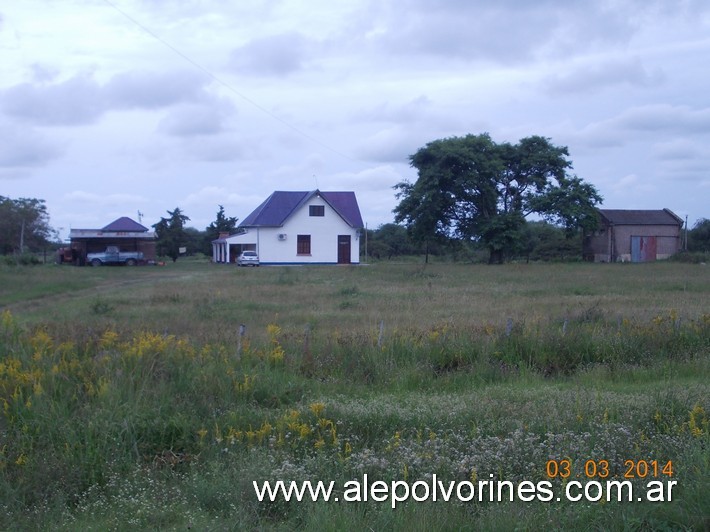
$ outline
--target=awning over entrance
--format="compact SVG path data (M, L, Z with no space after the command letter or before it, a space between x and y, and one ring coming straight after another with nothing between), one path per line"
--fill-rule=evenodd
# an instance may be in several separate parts
M216 263L226 263L235 262L239 254L245 250L257 250L256 233L246 232L242 233L225 237L212 241L212 245L213 255L212 260Z

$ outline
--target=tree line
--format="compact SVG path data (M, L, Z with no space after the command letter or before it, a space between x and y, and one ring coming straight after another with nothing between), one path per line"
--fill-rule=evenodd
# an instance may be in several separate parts
M156 250L158 255L169 257L175 262L181 254L181 249L185 248L188 254L201 253L212 255L212 241L217 239L221 233L234 234L237 230L238 217L227 217L223 208L220 204L215 220L203 231L185 225L190 219L178 206L172 211L167 211L168 217L161 217L160 221L152 226L155 230L157 243Z
M361 256L367 259L389 260L407 257L432 255L448 260L469 261L484 261L489 251L484 242L475 240L468 241L455 238L439 238L421 239L404 224L388 223L366 231L366 235L359 239ZM23 198L14 200L0 196L0 255L8 256L39 252L59 246L57 233L49 224L49 217L44 200ZM179 207L167 211L167 216L152 226L156 233L158 254L176 260L181 256L180 250L185 247L188 255L202 253L209 256L212 252L211 242L218 238L220 233L238 233L238 218L227 216L223 206L219 204L215 219L203 230L187 226L190 219ZM571 233L564 227L544 220L526 221L516 239L516 246L505 251L507 259L541 261L581 260L581 233ZM688 250L697 253L710 253L710 220L702 218L688 232Z
M394 210L394 222L367 231L366 238L360 240L361 254L380 259L388 259L409 255L449 255L458 259L471 259L485 253L489 262L498 263L513 259L538 260L560 260L581 258L583 236L596 228L598 220L597 206L603 199L595 187L570 172L572 168L567 147L553 145L548 138L537 136L526 137L515 143L497 143L486 133L434 140L410 156L410 165L418 171L416 182L403 181L393 186L399 202ZM49 216L44 200L27 198L13 199L0 196L0 255L20 254L42 250L58 239L58 234L49 224ZM198 252L211 255L211 243L223 232L232 234L238 230L238 217L227 217L221 204L214 221L203 231L185 225L191 220L178 206L152 226L156 233L158 254L177 260L184 248L191 254ZM703 217L687 234L688 251L710 253L710 221Z
M34 252L44 250L52 241L57 239L57 232L49 225L49 215L44 200L31 198L12 199L0 195L0 255L22 255L27 252Z
M0 255L21 257L26 255L53 249L61 246L58 232L50 226L49 214L44 200L31 198L12 199L0 195ZM156 230L157 254L177 260L181 248L186 248L190 254L199 253L211 254L211 242L217 238L221 232L234 233L237 229L238 218L226 216L223 206L220 205L214 221L202 231L185 225L190 219L178 206L172 211L167 211L168 215L152 226Z
M476 242L466 242L456 239L451 239L425 243L414 240L405 226L392 223L380 225L376 230L367 230L367 239L360 238L361 256L371 260L395 260L403 257L422 256L433 256L441 260L469 262L489 262L489 252L483 244ZM508 254L507 260L530 261L573 261L582 259L581 240L576 237L570 238L563 228L542 220L527 222L523 231L515 251Z

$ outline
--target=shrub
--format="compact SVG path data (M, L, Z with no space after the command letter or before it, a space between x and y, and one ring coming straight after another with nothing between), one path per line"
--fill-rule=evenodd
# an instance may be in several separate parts
M23 253L25 254L13 255L7 255L3 257L3 262L8 265L13 266L19 265L24 266L33 265L37 265L42 264L38 257L34 254L30 253Z
M671 256L671 260L678 262L699 264L700 263L705 263L710 262L710 253L706 252L700 252L682 251Z

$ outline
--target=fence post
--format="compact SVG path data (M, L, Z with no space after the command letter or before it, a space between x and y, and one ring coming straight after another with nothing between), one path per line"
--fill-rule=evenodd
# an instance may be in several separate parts
M246 327L243 323L239 325L239 329L236 358L238 362L239 361L241 357L242 345L242 339L244 336L246 331Z
M379 326L378 344L378 348L382 347L383 338L384 326L384 320L381 320Z

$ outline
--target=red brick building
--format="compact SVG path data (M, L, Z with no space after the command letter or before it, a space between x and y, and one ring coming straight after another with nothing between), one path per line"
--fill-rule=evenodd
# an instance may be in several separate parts
M646 262L668 258L682 249L682 238L683 220L669 209L653 210L633 210L599 209L600 223L598 230L585 238L584 255L586 260L597 262Z
M155 233L144 226L127 217L121 217L101 229L71 229L70 234L71 247L62 249L61 262L71 262L77 265L85 264L87 253L91 253L104 251L109 246L118 246L121 251L138 251L143 253L145 261L156 261L156 250Z

